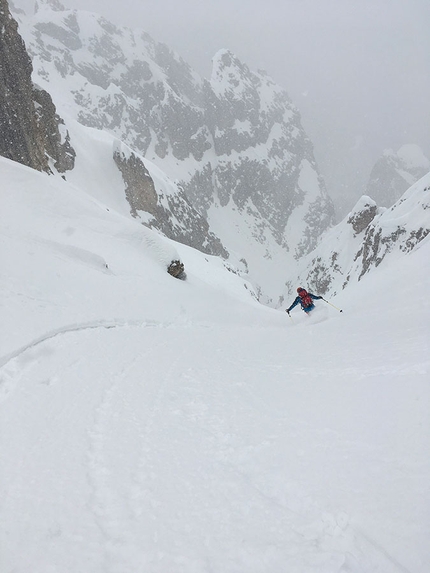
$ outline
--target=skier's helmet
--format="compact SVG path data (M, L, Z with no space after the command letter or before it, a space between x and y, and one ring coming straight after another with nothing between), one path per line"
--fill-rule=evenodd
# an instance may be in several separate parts
M301 287L298 287L297 289L297 293L298 293L303 290L305 290Z

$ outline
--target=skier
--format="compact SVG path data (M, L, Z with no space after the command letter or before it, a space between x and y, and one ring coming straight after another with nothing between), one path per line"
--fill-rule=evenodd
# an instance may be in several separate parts
M307 314L315 308L313 300L319 300L324 298L308 292L304 288L300 287L297 290L298 295L290 307L286 311L290 316L290 311L298 304L300 303L302 310Z

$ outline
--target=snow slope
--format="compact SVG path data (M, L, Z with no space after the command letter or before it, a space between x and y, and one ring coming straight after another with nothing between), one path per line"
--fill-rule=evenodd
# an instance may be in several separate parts
M362 196L353 209L342 222L326 232L316 249L298 262L298 275L295 281L289 281L290 292L296 282L306 285L313 292L321 294L335 295L352 282L361 280L364 275L376 267L389 265L396 257L403 262L405 253L409 253L430 234L430 172L409 188L390 209L381 208L368 196Z
M268 573L429 573L430 506L429 337L430 242L427 237L409 254L371 272L332 301L343 313L321 302L310 318L295 310L290 320L285 313L258 305L241 279L225 270L220 261L163 238L60 179L51 178L0 158L1 323L0 328L0 549L2 573ZM188 280L175 280L166 273L166 265L177 256L185 262Z

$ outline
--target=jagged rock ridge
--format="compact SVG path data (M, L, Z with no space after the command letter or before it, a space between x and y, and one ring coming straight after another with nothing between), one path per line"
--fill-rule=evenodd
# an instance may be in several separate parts
M328 231L317 248L300 262L301 269L294 282L288 283L288 294L291 294L295 284L304 284L317 293L334 295L339 292L352 281L359 281L372 269L378 267L387 257L409 253L430 234L430 173L411 186L408 190L390 209L378 207L370 197L364 196L360 199L353 210L340 224Z
M51 172L51 167L62 173L73 168L75 154L69 140L69 136L62 119L58 116L50 95L31 81L32 65L23 41L17 30L17 23L12 17L6 0L0 0L0 134L0 155L41 171Z

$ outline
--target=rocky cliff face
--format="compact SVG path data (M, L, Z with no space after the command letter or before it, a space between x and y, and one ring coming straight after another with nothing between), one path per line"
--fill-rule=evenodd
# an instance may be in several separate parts
M379 206L389 207L395 203L411 185L426 174L430 169L430 161L424 154L420 147L416 145L409 144L403 146L396 152L387 149L376 163L372 170L368 184L366 194L373 198Z
M50 172L52 166L60 172L73 168L74 152L70 145L68 134L63 122L56 113L55 107L49 94L33 84L31 79L32 65L23 41L17 30L17 23L12 17L6 0L0 0L0 154L3 156L38 170Z
M202 79L176 54L165 45L157 43L145 33L117 27L97 15L61 9L57 1L54 11L48 1L39 1L39 10L32 20L22 21L22 29L33 60L37 81L52 94L58 108L65 110L86 126L107 130L161 169L182 189L191 205L208 221L209 225L230 252L249 262L249 273L254 267L253 258L296 259L314 247L321 232L329 226L333 217L333 208L317 169L311 144L301 125L299 114L286 93L263 73L253 72L230 52L225 50L214 56L211 80Z
M145 224L160 231L166 236L181 243L187 244L205 253L228 257L228 254L218 238L210 232L208 223L190 204L183 191L165 178L163 182L155 181L145 165L145 160L119 141L114 149L113 158L122 175L125 186L126 197L130 206L131 214L136 218L140 214L147 219ZM159 176L163 179L161 172Z
M284 245L292 251L297 258L312 249L322 231L332 222L332 205L326 193L323 181L319 176L313 155L313 148L302 127L299 113L284 90L278 86L265 74L253 72L230 52L223 49L213 58L213 69L210 86L207 90L207 123L213 138L217 161L207 163L213 167L212 186L208 186L208 200L216 196L221 206L232 202L241 211L251 208L258 216L254 231L255 239L261 240L269 225L278 244ZM195 201L202 193L200 188L194 188ZM297 211L301 211L301 221L297 216Z
M315 250L301 261L301 269L294 283L289 283L288 295L292 293L294 286L300 283L320 294L328 293L333 295L340 291L353 281L358 281L372 269L377 267L388 257L410 253L430 232L430 173L411 186L408 190L390 209L378 208L375 202L368 196L363 196L349 215L338 225L330 230Z

